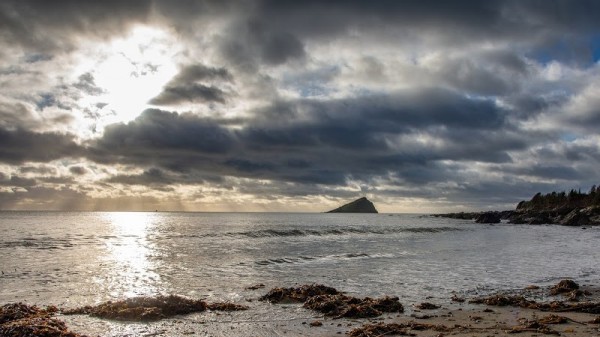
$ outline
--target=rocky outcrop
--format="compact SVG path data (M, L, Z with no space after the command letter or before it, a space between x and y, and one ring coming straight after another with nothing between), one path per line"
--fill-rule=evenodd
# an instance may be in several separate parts
M468 212L441 214L435 214L432 216L468 220L474 220L478 223L498 223L502 220L506 220L512 224L528 224L533 225L556 224L568 226L589 226L600 225L600 188L593 186L589 193L582 193L579 191L572 190L568 193L564 192L554 192L544 195L537 193L530 201L521 201L514 211L490 212Z
M344 205L326 213L378 213L373 203L366 198L365 196L354 201Z
M500 223L501 221L501 212L497 212L491 211L493 212L485 212L476 217L475 222L478 223L485 223L489 224Z
M472 220L477 218L481 213L482 212L460 212L456 213L448 213L436 214L432 214L432 216L437 217L448 218L466 220Z
M600 188L593 186L587 194L580 191L572 190L568 193L564 192L554 192L543 195L540 192L533 196L531 200L527 201L523 201L518 204L515 211L511 217L510 222L517 224L557 224L569 226L577 226L600 225Z
M434 214L431 216L465 220L474 220L478 223L486 223L488 224L499 223L503 220L507 220L515 211L486 211L484 212L464 212L454 213L438 214Z
M531 224L535 225L544 224L558 224L566 226L583 226L600 225L600 207L594 206L583 208L573 208L566 209L564 208L552 210L537 210L533 209L523 210L518 210L513 213L509 219L509 223L516 224Z

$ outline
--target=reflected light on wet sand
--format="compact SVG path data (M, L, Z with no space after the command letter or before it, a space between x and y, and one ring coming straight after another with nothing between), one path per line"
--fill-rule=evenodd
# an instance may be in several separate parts
M129 212L106 213L105 217L112 231L109 238L106 242L106 247L108 251L104 265L105 271L101 281L109 294L113 297L129 297L133 296L155 294L160 291L160 275L156 273L157 267L153 258L157 253L154 244L150 239L152 229L156 226L158 215L151 213Z

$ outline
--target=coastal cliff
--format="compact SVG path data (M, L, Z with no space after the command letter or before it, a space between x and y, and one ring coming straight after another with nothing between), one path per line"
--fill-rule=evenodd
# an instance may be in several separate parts
M328 213L378 213L373 203L366 198L367 197L363 197L356 200L335 209L327 212Z
M572 190L568 193L564 192L553 192L543 195L540 192L533 196L531 200L519 202L514 211L498 211L439 214L433 216L461 219L472 219L479 223L498 223L504 220L512 224L558 224L568 226L577 226L600 225L600 188L593 185L588 194L580 191Z

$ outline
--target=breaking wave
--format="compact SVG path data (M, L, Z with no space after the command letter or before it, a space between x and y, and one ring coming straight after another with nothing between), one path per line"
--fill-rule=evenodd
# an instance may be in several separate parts
M378 254L356 253L349 253L345 254L341 254L321 256L309 256L287 257L266 259L253 262L256 265L265 266L269 265L292 264L296 264L314 262L324 262L338 260L364 259L375 258L391 258L395 256L388 254Z
M408 227L384 228L358 227L350 227L346 228L324 229L267 229L263 230L227 233L224 235L229 236L238 236L254 238L283 237L327 236L337 236L358 234L377 235L383 235L401 233L435 233L465 230L460 228L450 227L412 228Z

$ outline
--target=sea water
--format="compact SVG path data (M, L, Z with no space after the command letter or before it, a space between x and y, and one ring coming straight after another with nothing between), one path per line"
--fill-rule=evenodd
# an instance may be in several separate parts
M175 335L186 329L200 335L227 335L233 323L246 334L281 335L288 329L292 335L312 334L293 325L316 315L298 306L273 306L255 300L271 287L318 283L334 287L355 296L397 295L405 306L423 301L448 302L454 291L464 295L522 288L530 284L545 285L567 277L584 284L600 285L600 228L498 224L494 225L475 224L471 221L402 214L324 214L242 213L0 212L0 304L15 302L66 307L89 305L141 295L174 294L215 302L228 301L249 305L251 309L245 312L221 314L201 314L157 325L129 325L92 319L72 318L70 324L91 333L113 336L144 334ZM245 288L264 283L265 289L251 290Z

